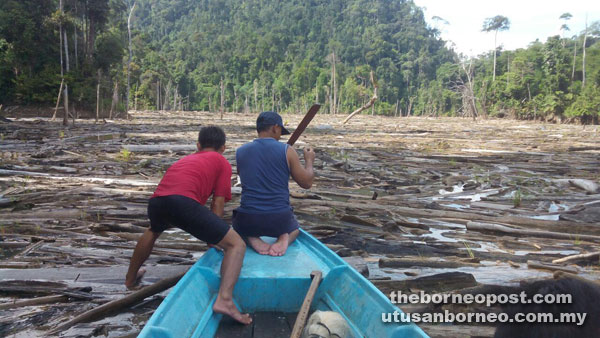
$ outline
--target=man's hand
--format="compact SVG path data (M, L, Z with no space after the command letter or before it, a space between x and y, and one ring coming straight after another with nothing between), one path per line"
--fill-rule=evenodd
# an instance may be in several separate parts
M315 153L312 147L307 147L309 148L304 148L303 150L305 162L307 162L314 163L315 157Z

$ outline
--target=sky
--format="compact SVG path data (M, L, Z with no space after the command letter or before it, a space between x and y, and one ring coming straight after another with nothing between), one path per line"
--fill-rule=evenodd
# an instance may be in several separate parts
M458 52L470 56L475 56L494 49L494 32L487 33L481 32L484 19L498 15L506 16L510 21L510 30L498 32L497 45L503 45L504 50L512 50L525 47L537 39L544 43L549 36L561 34L560 28L565 21L558 18L567 11L573 17L565 23L571 28L564 35L568 37L578 34L585 29L586 13L588 24L600 20L600 0L571 0L567 1L547 0L505 0L501 1L479 0L413 0L416 5L424 9L426 19L429 25L441 31L441 38L448 41L447 47L454 43L454 49ZM448 25L442 24L432 20L432 16L438 16L447 21Z

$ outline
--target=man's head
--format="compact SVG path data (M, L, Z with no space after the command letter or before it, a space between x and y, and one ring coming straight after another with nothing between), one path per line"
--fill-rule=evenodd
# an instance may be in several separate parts
M214 150L222 153L225 149L226 137L224 131L220 127L214 126L207 126L201 128L199 132L198 139L198 150L204 150L208 148L212 148Z
M264 111L258 116L256 124L258 133L269 134L269 136L279 139L280 136L290 134L290 132L283 126L283 122L281 116L275 112L271 111Z

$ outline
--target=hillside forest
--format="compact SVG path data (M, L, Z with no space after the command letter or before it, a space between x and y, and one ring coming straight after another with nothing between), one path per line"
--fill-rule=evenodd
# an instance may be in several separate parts
M126 117L126 110L189 110L242 112L276 110L284 113L303 111L314 102L321 102L330 114L348 113L370 101L376 90L377 100L365 113L394 116L488 116L588 123L597 123L600 115L600 22L590 22L583 32L574 32L569 29L570 12L555 19L563 34L547 37L546 41L532 41L527 48L506 51L502 46L476 57L467 57L456 53L451 41L441 40L439 29L427 24L422 10L410 0L126 0L3 0L0 4L0 104L6 107L18 105L56 107L73 115L87 112L102 118ZM491 42L498 31L510 29L510 19L499 14L481 23ZM443 26L444 18L434 18Z

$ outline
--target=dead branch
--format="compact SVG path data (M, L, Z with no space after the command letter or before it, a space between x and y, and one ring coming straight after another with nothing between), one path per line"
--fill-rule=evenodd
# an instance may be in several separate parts
M342 124L346 124L353 116L361 112L366 109L370 108L375 102L378 98L377 93L378 86L374 79L373 71L371 71L370 74L371 83L373 84L374 90L372 98L363 106L359 108L346 117L346 118L342 123Z

